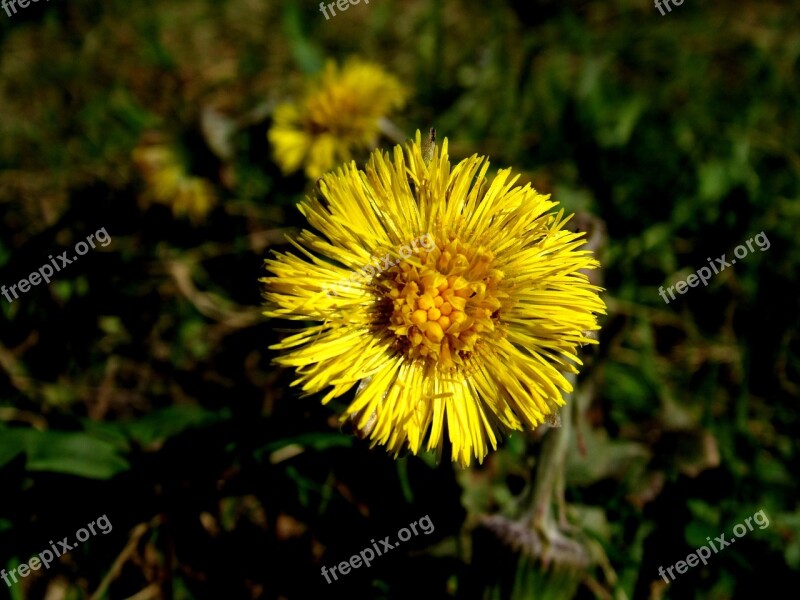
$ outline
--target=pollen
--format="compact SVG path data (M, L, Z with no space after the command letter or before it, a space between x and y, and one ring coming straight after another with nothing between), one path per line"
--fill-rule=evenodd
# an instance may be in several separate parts
M441 371L448 371L467 362L477 346L488 338L500 336L499 317L503 295L497 291L503 274L491 267L495 255L483 246L472 248L455 239L447 240L441 248L438 244L430 251L423 251L416 256L402 261L383 274L379 284L388 310L388 328L395 335L398 346L409 360L425 362Z

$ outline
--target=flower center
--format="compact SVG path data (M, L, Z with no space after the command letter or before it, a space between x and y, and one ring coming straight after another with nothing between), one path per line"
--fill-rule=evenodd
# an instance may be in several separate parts
M484 337L496 334L501 299L507 296L497 289L504 275L491 267L494 257L491 251L481 246L474 248L465 245L455 238L442 247L438 245L429 251L421 250L418 255L405 259L381 274L379 285L390 307L389 328L394 334L407 356L449 369L464 364Z

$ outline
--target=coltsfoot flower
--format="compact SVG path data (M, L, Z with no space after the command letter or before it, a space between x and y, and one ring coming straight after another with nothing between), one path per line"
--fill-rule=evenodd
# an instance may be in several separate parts
M174 216L178 218L186 216L195 224L202 222L217 202L212 186L207 180L190 175L180 160L176 151L158 134L151 134L134 149L132 155L133 162L145 184L145 189L141 199L145 206L154 203L163 204L170 208Z
M296 368L296 382L307 395L324 391L323 403L357 390L341 420L353 420L357 430L396 455L407 447L414 455L424 448L441 454L447 438L453 460L468 466L474 456L481 462L503 433L534 428L565 402L561 394L572 390L563 373L576 371L578 345L595 342L589 333L599 328L595 315L606 312L599 291L581 270L598 267L580 234L564 229L569 217L551 210L557 205L527 185L518 187L510 169L501 169L490 182L486 177L489 166L486 157L473 156L450 168L447 139L424 157L419 131L415 141L390 153L374 152L363 172L352 161L319 181L320 198L308 198L298 206L316 232L304 231L291 241L301 254L277 254L266 262L266 316L315 322L272 347L282 351L276 363ZM351 277L372 263L375 256L391 258L374 277ZM409 254L411 241L430 234L434 242ZM325 292L345 278L353 282L334 295Z
M297 103L278 104L274 112L274 122L268 133L268 138L273 147L275 159L285 175L303 168L309 178L315 179L336 166L352 159L355 151L368 150L374 146L380 132L380 120L404 105L408 93L401 83L377 64L352 58L340 68L332 61L328 62L319 80L310 85L304 97Z

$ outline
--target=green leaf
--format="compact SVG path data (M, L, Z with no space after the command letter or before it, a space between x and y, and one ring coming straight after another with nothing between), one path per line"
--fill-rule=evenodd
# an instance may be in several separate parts
M130 468L127 460L118 454L115 445L82 432L75 433L50 431L40 432L31 431L28 435L27 443L28 449L28 470L69 474L94 479L107 479Z
M15 458L20 454L25 452L27 436L30 432L28 430L0 428L0 464L0 468Z
M139 420L120 424L123 431L131 438L144 446L150 446L189 429L202 427L225 420L229 417L228 411L214 412L195 406L171 406L151 413Z
M308 74L316 73L321 70L324 63L323 55L318 46L314 44L303 29L301 10L301 3L286 3L283 15L283 29L296 62L302 71Z
M408 474L408 466L407 457L405 457L396 461L397 474L403 495L407 503L412 504L414 500L414 496L410 481Z

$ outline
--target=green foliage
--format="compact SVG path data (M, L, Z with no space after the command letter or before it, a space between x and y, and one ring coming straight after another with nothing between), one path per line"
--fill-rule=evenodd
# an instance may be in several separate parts
M113 239L10 304L0 297L0 563L8 570L91 519L108 512L115 530L8 590L8 598L89 598L111 572L103 598L302 598L309 597L408 598L748 599L764 594L763 582L789 589L800 570L799 455L800 331L798 312L800 253L799 85L800 26L786 3L685 3L664 17L648 3L507 0L501 3L371 0L326 21L314 3L168 0L142 2L72 0L33 4L0 24L0 284L11 285L103 225ZM494 168L509 166L569 211L590 213L603 220L607 234L598 251L608 309L597 349L586 348L586 365L570 402L577 421L563 470L566 518L593 554L592 568L567 575L520 558L520 550L472 537L484 515L523 518L541 459L542 432L512 435L482 465L459 472L430 453L394 459L341 431L336 402L326 406L291 384L292 373L274 366L272 345L292 326L260 316L262 261L274 249L284 249L286 230L308 226L293 206L314 187L300 175L284 177L274 164L266 137L274 105L293 97L328 58L340 60L354 53L382 63L414 90L408 109L393 125L406 134L432 126L449 139L452 159L487 153ZM193 223L143 201L146 184L131 157L153 134L213 188L219 201L204 222ZM318 573L427 513L437 529L328 586ZM657 573L761 509L771 522L667 585ZM771 244L666 305L658 293L763 231Z

